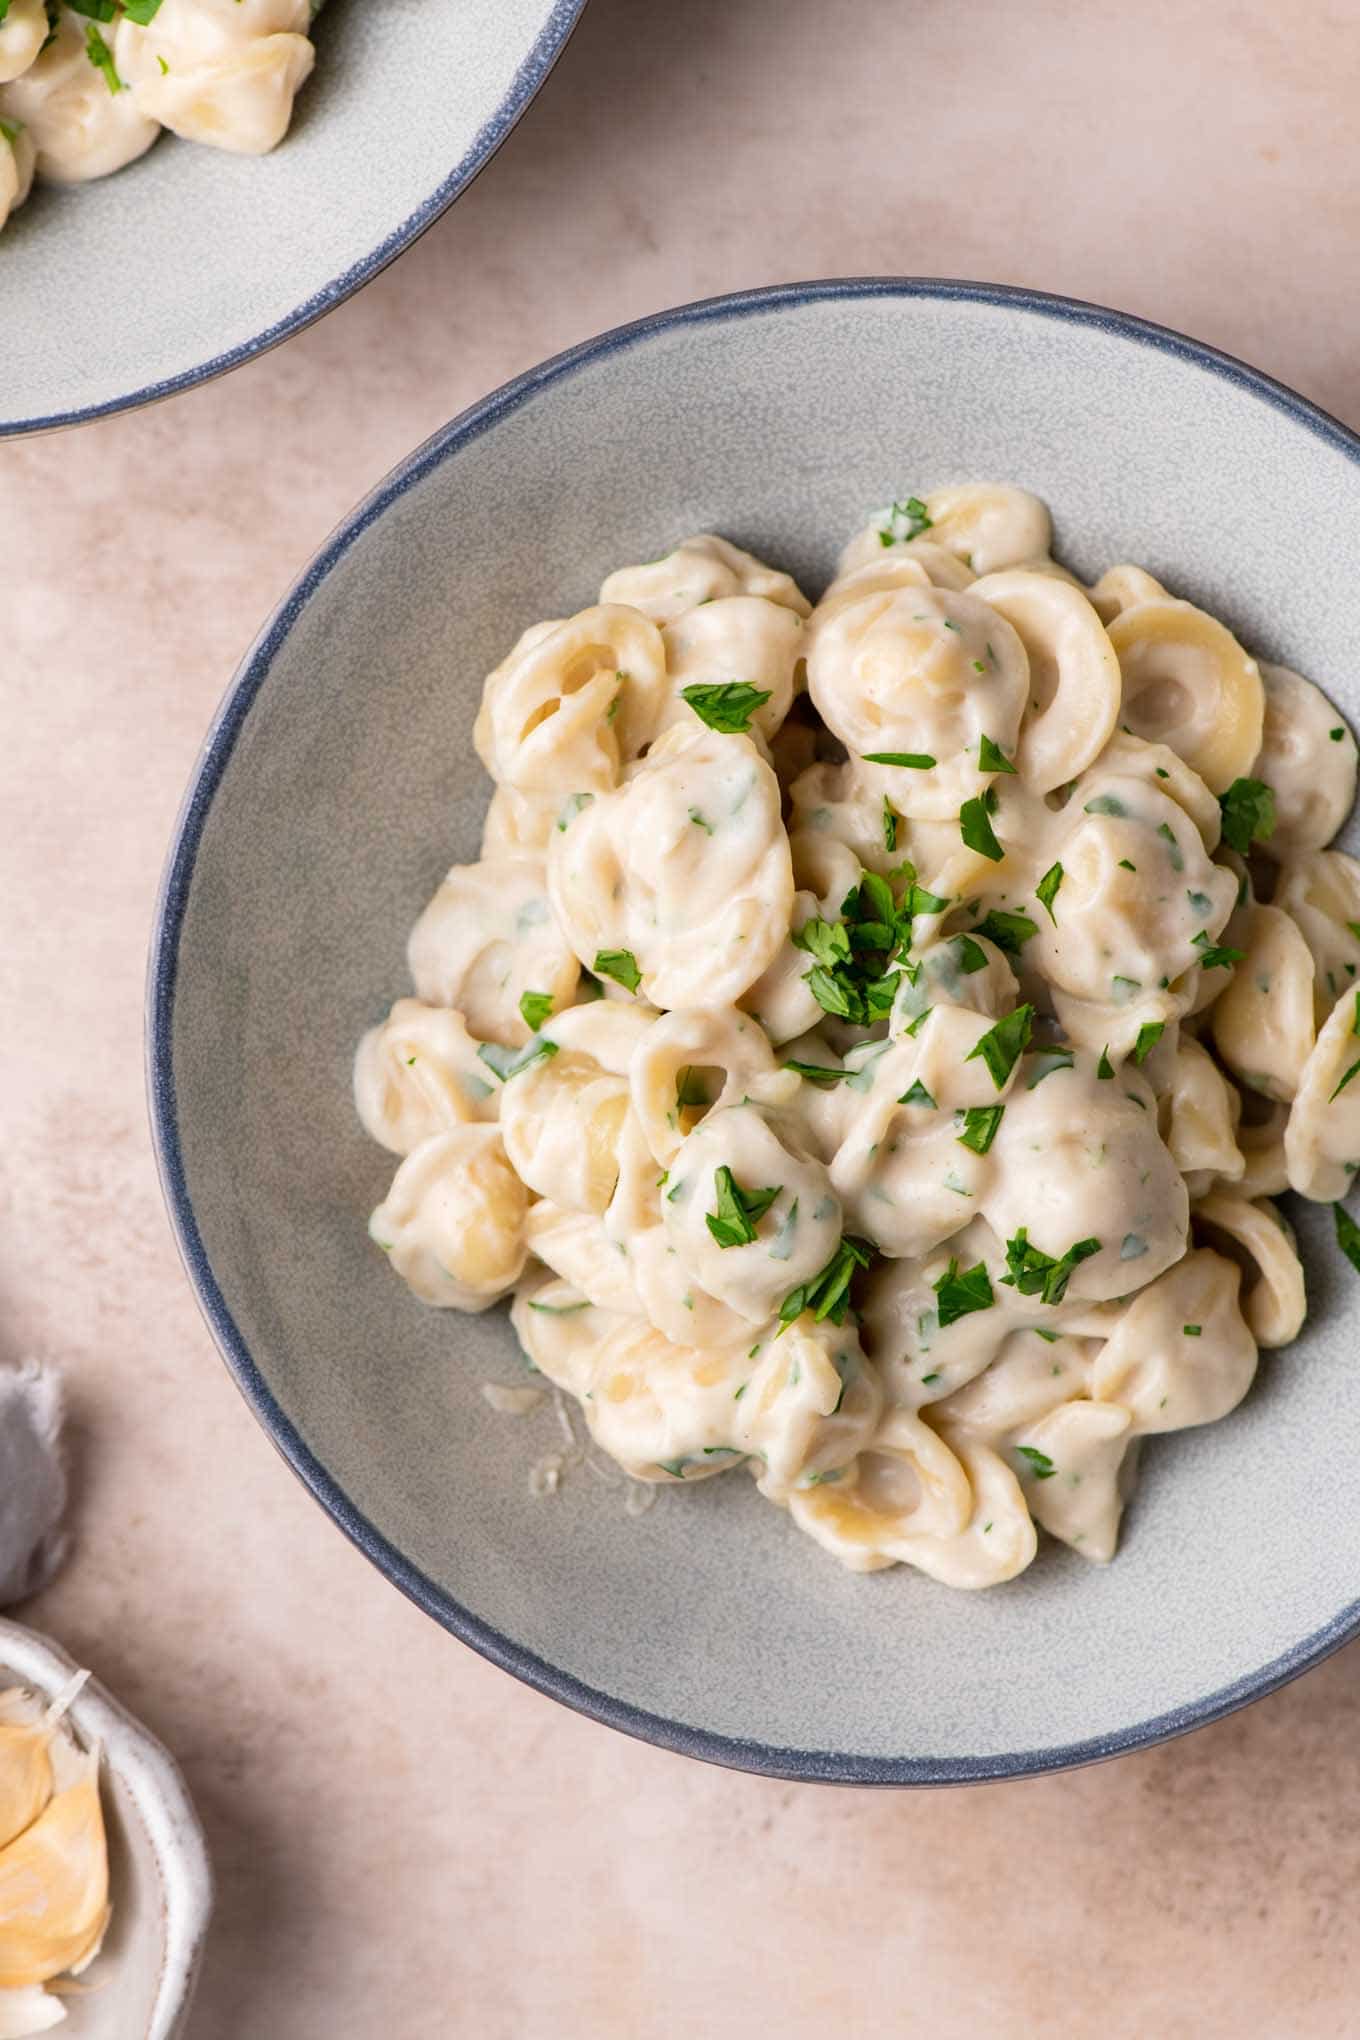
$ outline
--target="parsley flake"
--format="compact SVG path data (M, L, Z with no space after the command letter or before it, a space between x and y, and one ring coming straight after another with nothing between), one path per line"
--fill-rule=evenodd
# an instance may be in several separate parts
M986 1265L981 1261L971 1268L960 1273L957 1258L951 1258L945 1271L932 1286L938 1300L938 1321L941 1329L974 1312L994 1306L995 1299Z
M985 734L979 739L979 771L1013 775L1017 774L1017 767L991 738ZM977 670L983 670L980 662L975 662Z
M1090 1238L1074 1243L1061 1258L1056 1259L1029 1243L1026 1227L1021 1229L1007 1244L1006 1253L1009 1273L1001 1280L1026 1295L1040 1295L1045 1305L1054 1305L1062 1301L1070 1277L1080 1263L1101 1250L1101 1240Z
M1360 1229L1340 1202L1336 1202L1333 1206L1337 1244L1355 1269L1360 1274Z
M1133 1059L1136 1065L1141 1066L1160 1040L1165 1030L1165 1022L1152 1021L1143 1024L1140 1028L1133 1051Z
M1249 852L1252 841L1268 841L1274 831L1276 820L1273 790L1261 780L1238 777L1220 798L1223 840L1243 857Z
M1026 1459L1036 1478L1042 1481L1055 1476L1056 1469L1051 1458L1037 1448L1022 1445L1016 1448L1018 1454Z
M532 1033L537 1033L553 1011L554 998L550 993L527 991L520 996L519 1008L522 1017Z
M592 967L597 976L607 977L619 984L631 993L636 994L641 981L641 974L632 951L622 950L604 950L597 952Z
M985 798L980 797L965 801L959 815L960 831L964 845L994 862L1002 862L1005 852L992 827L989 810Z
M756 1238L756 1224L780 1194L780 1186L752 1191L744 1190L737 1182L730 1168L723 1164L714 1171L717 1199L716 1212L704 1214L706 1226L720 1248L729 1248L753 1243Z
M959 1143L981 1156L987 1153L995 1137L1005 1110L1003 1105L968 1108L963 1114L964 1130L957 1137Z
M1246 953L1238 948L1213 944L1206 931L1202 930L1192 940L1192 945L1201 951L1199 962L1203 969L1226 968L1241 962Z
M708 727L723 733L742 733L749 729L752 713L771 698L771 690L760 690L746 683L734 682L689 685L681 690L681 698Z
M558 1044L536 1035L520 1049L507 1048L495 1043L479 1043L476 1054L503 1082L507 1082L537 1062L549 1059L558 1053Z
M935 767L937 760L929 754L900 752L883 752L872 754L863 754L864 761L911 769L929 770Z
M964 1061L981 1058L986 1064L997 1090L1003 1089L1010 1076L1016 1061L1028 1045L1032 1031L1034 1007L1025 1003L1000 1020L979 1039Z
M897 1101L901 1105L922 1105L936 1110L936 1101L921 1080L917 1079Z
M992 909L974 931L977 935L988 940L1009 955L1018 955L1024 944L1038 932L1036 923L1026 914Z
M844 1322L849 1303L850 1282L856 1270L867 1267L876 1251L871 1243L848 1234L843 1236L834 1254L818 1274L789 1293L781 1305L778 1315L782 1328L786 1328L805 1312L811 1312L816 1322L828 1320L838 1325Z
M1064 879L1064 870L1061 862L1055 862L1039 881L1035 888L1035 896L1048 913L1051 921L1056 925L1056 917L1053 910L1053 903Z

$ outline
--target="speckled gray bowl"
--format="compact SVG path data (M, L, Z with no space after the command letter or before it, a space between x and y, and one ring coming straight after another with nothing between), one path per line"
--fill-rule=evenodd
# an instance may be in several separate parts
M207 744L172 852L152 961L150 1044L153 1108L167 1195L192 1278L230 1366L275 1441L341 1525L406 1592L466 1641L534 1685L613 1725L699 1756L782 1775L865 1782L946 1782L1035 1772L1135 1748L1217 1716L1310 1665L1360 1627L1355 1278L1329 1244L1326 1211L1302 1223L1315 1317L1299 1344L1266 1360L1249 1402L1225 1423L1150 1445L1117 1562L1102 1571L1054 1548L1016 1583L977 1596L951 1592L907 1571L846 1575L737 1477L663 1495L639 1521L588 1476L534 1502L525 1469L554 1440L549 1417L512 1421L489 1410L478 1384L525 1377L505 1318L440 1315L414 1303L364 1237L392 1165L355 1124L348 1091L354 1042L405 985L405 933L450 861L474 856L488 791L468 734L481 678L526 623L585 605L611 566L656 555L693 529L718 530L821 586L843 538L892 495L951 478L1005 476L1049 499L1062 554L1087 573L1130 556L1219 611L1264 655L1300 666L1360 714L1354 650L1360 613L1348 535L1360 528L1360 441L1266 378L1164 331L1071 302L965 284L846 283L776 290L694 307L611 334L526 376L455 421L383 482L326 546L247 656Z
M337 305L408 245L469 183L514 126L564 46L585 0L330 0L313 31L319 55L285 144L265 159L238 157L163 135L147 156L108 179L71 190L40 186L5 229L0 245L5 371L0 386L0 437L68 424L155 400L242 363Z

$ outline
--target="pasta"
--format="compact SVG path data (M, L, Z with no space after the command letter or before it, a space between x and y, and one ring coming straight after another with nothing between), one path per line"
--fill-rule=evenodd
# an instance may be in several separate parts
M478 862L452 867L414 927L408 953L414 988L360 1042L353 1081L362 1125L401 1162L369 1231L423 1303L475 1312L504 1297L527 1360L581 1410L593 1443L638 1483L682 1485L739 1469L816 1544L854 1572L906 1565L959 1590L1001 1585L1031 1564L1041 1534L1100 1564L1114 1556L1144 1437L1223 1419L1250 1390L1260 1353L1296 1339L1306 1318L1305 1275L1279 1193L1336 1203L1338 1238L1360 1269L1360 1236L1339 1204L1360 1162L1360 865L1328 846L1356 790L1355 738L1315 682L1255 660L1222 623L1125 561L1087 587L1052 558L1048 510L1021 488L973 482L893 503L852 540L815 608L787 575L710 533L607 577L592 608L527 629L485 683L475 744L495 783Z
M60 185L106 177L147 152L163 130L234 153L263 154L277 146L289 128L295 96L312 71L316 54L308 32L323 0L105 0L66 5L60 0L11 0L0 22L0 225L27 198L33 177Z

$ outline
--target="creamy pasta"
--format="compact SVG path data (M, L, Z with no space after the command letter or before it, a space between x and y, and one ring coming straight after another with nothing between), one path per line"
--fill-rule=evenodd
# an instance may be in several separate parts
M414 987L360 1043L354 1089L363 1126L401 1161L369 1231L423 1303L477 1312L504 1296L528 1362L581 1408L592 1442L638 1483L681 1485L743 1469L813 1542L857 1572L905 1564L959 1589L1003 1583L1032 1562L1041 1532L1096 1562L1113 1557L1143 1438L1225 1417L1251 1388L1260 1350L1289 1343L1305 1322L1304 1273L1278 1193L1333 1202L1339 1241L1360 1270L1360 1235L1339 1203L1360 1166L1360 865L1328 846L1354 800L1357 754L1350 728L1312 679L1256 660L1223 623L1129 562L1112 564L1089 589L1052 558L1048 510L1023 489L976 482L894 502L853 539L815 607L787 576L711 533L608 576L593 607L526 630L487 680L474 738L495 785L478 862L452 867L415 926L408 951Z
M107 176L144 154L164 131L234 153L263 154L273 149L288 131L296 94L313 69L316 53L308 31L324 0L69 0L0 0L0 226L27 197L33 180L72 185Z

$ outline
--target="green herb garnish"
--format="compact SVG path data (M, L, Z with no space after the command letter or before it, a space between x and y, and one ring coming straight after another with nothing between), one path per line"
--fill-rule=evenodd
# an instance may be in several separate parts
M1276 821L1274 793L1263 781L1250 778L1238 778L1220 798L1223 840L1243 857L1249 852L1252 841L1268 841L1274 831Z
M921 1080L917 1079L897 1101L901 1105L922 1105L936 1110L936 1101Z
M1197 1338L1202 1335L1202 1326L1198 1324L1183 1324L1182 1331L1184 1336Z
M1109 1060L1108 1049L1108 1044L1101 1052L1096 1071L1097 1078L1101 1080L1108 1080L1114 1078L1115 1072Z
M878 527L881 546L886 548L900 542L909 542L933 526L925 503L917 496L910 496L903 501L894 501L883 515L886 521Z
M792 1060L785 1063L782 1067L792 1070L805 1079L823 1088L828 1089L838 1082L847 1079L851 1073L843 1068L838 1069L822 1066L813 1065Z
M992 909L974 931L978 936L990 940L994 945L1010 955L1018 955L1024 944L1038 932L1037 925L1023 912L1011 912Z
M1192 940L1194 946L1202 952L1199 959L1201 967L1207 969L1232 966L1244 960L1245 952L1236 948L1213 944L1206 931L1201 930Z
M882 824L885 848L891 854L896 852L899 826L898 818L885 795L883 801Z
M1160 1040L1165 1030L1165 1022L1154 1021L1145 1023L1140 1028L1133 1051L1134 1064L1141 1066Z
M1081 1262L1100 1251L1101 1241L1092 1237L1073 1244L1061 1258L1056 1259L1029 1243L1026 1228L1022 1228L1007 1244L1007 1264L1009 1272L1002 1280L1027 1295L1040 1295L1045 1305L1054 1305L1062 1301L1070 1277Z
M85 44L87 59L101 72L110 94L116 94L123 90L123 83L116 69L113 54L95 21L88 21L85 32Z
M847 1234L843 1236L834 1254L817 1275L788 1294L781 1305L778 1315L782 1327L786 1328L805 1312L811 1312L816 1322L828 1320L837 1325L843 1323L848 1308L850 1283L855 1271L869 1266L876 1250L871 1243Z
M980 771L1014 775L1017 771L1015 764L1003 753L998 746L987 734L980 737L978 765ZM978 671L983 670L980 662L975 662Z
M985 796L965 801L959 815L960 832L964 845L994 862L1002 861L1005 852L992 827L988 805Z
M1024 1004L1000 1020L980 1038L964 1060L983 1059L998 1090L1004 1088L1017 1059L1028 1045L1031 1036L1034 1011L1033 1005Z
M945 1271L932 1286L938 1300L938 1320L941 1330L965 1316L994 1305L995 1299L987 1269L982 1262L960 1273L957 1259L951 1258Z
M1024 1445L1016 1447L1017 1452L1027 1460L1037 1479L1045 1480L1054 1476L1056 1469L1050 1457L1038 1449Z
M641 974L634 955L630 950L600 950L595 956L592 968L597 976L611 978L631 993L636 994L641 981Z
M933 756L923 753L883 752L872 754L863 754L864 761L911 769L927 770L934 768L937 762Z
M520 997L519 1006L520 1014L531 1031L536 1034L553 1010L554 999L552 994L534 991L526 991Z
M518 1049L507 1048L495 1043L479 1043L476 1054L503 1082L507 1082L539 1061L550 1059L558 1053L558 1044L536 1034L530 1041Z
M771 690L759 690L745 682L732 682L690 685L681 690L681 697L707 726L719 732L740 733L748 730L753 713L771 698Z
M1056 917L1053 910L1053 903L1064 879L1064 870L1061 862L1055 862L1043 876L1035 887L1035 896L1048 913L1051 921L1056 925Z
M715 1212L705 1214L705 1224L720 1248L729 1248L749 1244L756 1240L756 1224L780 1194L780 1186L747 1192L738 1184L729 1167L722 1165L715 1170L717 1204Z
M957 1136L958 1142L981 1156L987 1153L994 1139L1005 1110L1003 1104L994 1106L968 1108L964 1114L964 1131Z
M1355 1269L1360 1274L1360 1229L1340 1202L1336 1202L1333 1206L1337 1244Z

